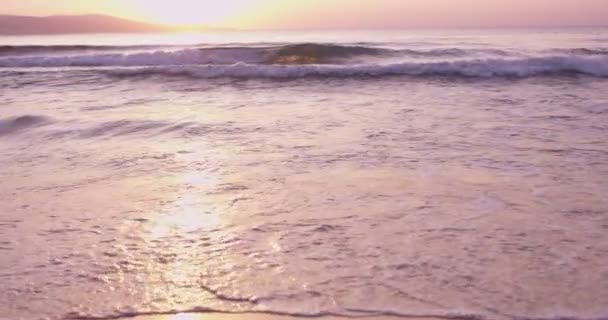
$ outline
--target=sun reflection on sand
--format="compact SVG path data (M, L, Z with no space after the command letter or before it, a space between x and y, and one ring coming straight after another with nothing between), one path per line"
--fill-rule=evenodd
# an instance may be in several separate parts
M177 314L175 315L170 316L165 320L203 320L204 318L203 316L194 314Z
M174 234L180 234L184 235L199 230L212 230L217 228L221 223L220 213L211 208L206 207L195 195L187 194L182 196L174 203L175 207L171 213L164 213L155 218L153 226L150 231L150 236L156 239L165 237Z
M221 213L213 205L209 204L202 194L197 194L196 190L203 186L208 187L213 186L213 181L199 173L190 173L183 176L183 181L186 186L183 190L183 193L178 195L177 199L163 212L159 214L153 219L154 223L150 230L150 237L153 239L158 239L175 234L182 236L199 230L204 231L214 230L222 224Z
M223 230L225 213L217 199L212 198L207 194L217 186L213 175L203 172L189 172L179 176L172 184L172 190L165 193L165 200L155 215L149 217L149 224L145 231L145 240L148 250L147 276L145 293L147 301L153 301L154 307L161 310L181 306L190 306L194 307L205 303L207 299L213 298L200 287L201 275L206 273L209 267L207 260L201 258L205 250L209 245L218 241L217 237L221 237L226 234L217 230ZM190 314L179 314L165 319L204 319L199 316Z

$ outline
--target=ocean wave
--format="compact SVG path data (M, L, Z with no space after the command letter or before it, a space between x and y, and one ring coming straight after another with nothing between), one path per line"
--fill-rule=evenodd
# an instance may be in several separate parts
M575 48L571 49L561 49L551 50L550 52L566 54L583 55L608 55L608 48Z
M0 57L0 67L18 67L22 68L35 67L91 67L114 66L156 66L202 64L231 64L236 62L257 63L263 63L262 57L259 53L259 49L229 48L221 48L217 49L199 49L161 50L138 52L129 52L125 53L115 52L88 54L64 55L20 56Z
M156 66L179 65L232 64L238 63L295 65L310 64L352 64L360 61L359 57L382 58L425 58L495 56L510 56L509 52L496 49L435 48L415 50L411 49L392 49L368 45L345 45L312 43L269 46L217 46L207 47L195 46L185 47L133 46L26 46L18 47L8 46L0 47L0 67L18 67L22 68L35 67L90 67L113 66Z
M357 56L375 56L390 51L387 49L382 49L363 46L350 46L323 44L296 44L279 47L269 51L269 56L264 60L273 64L316 64L327 63L337 59L346 59Z
M435 49L422 50L402 49L397 51L397 52L407 56L422 57L432 58L435 57L460 57L483 56L494 56L498 57L509 56L520 56L516 53L504 50L496 49L473 49L451 48L437 48Z
M24 70L38 68L54 68L58 70L65 68L86 68L103 72L110 75L127 77L153 75L185 76L195 78L268 78L339 77L420 76L431 75L477 77L524 77L548 74L583 74L601 77L608 77L608 51L595 48L561 49L528 55L496 49L433 48L422 50L386 48L364 45L345 45L310 43L260 47L250 46L216 47L194 47L137 51L132 47L122 47L133 51L116 52L98 51L97 47L75 46L69 48L90 49L93 53L82 54L60 53L49 55L21 55L0 57L0 68Z
M5 45L0 45L0 57L5 56L18 56L40 54L45 54L54 55L64 53L85 53L104 52L111 51L120 52L138 50L150 50L176 47L178 46L162 45L164 46L154 45L143 45L121 46L87 45L25 45L21 46Z
M25 129L42 125L49 122L51 120L48 118L43 116L29 115L20 116L6 119L0 119L0 136L12 134Z
M18 47L8 46L0 47L0 67L50 67L91 66L145 66L168 65L205 64L232 64L240 62L262 64L304 64L336 62L340 59L347 59L355 56L370 55L379 55L390 50L363 46L349 46L326 44L292 44L287 45L260 47L254 46L182 47L178 48L168 47L129 46L123 47L107 46L28 46Z
M546 57L511 59L476 59L456 61L424 62L414 62L387 64L325 65L264 65L240 63L229 65L204 65L149 67L137 68L102 69L98 71L111 76L122 77L163 76L176 76L194 78L275 78L279 79L313 77L331 77L338 78L361 77L408 76L453 76L479 78L502 77L527 77L544 75L569 74L580 74L601 77L608 77L608 57L584 56L553 56Z

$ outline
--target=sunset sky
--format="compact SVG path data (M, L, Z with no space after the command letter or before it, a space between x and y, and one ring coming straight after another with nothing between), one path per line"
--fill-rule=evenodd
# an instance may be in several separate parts
M93 13L110 15L152 22L175 24L209 24L219 26L242 28L284 28L288 29L359 28L460 27L535 26L548 26L605 25L608 20L608 0L405 0L25 0L2 0L0 13L24 15L85 14Z

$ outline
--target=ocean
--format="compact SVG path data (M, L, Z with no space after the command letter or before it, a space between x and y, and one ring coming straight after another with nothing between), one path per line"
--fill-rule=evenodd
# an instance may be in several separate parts
M608 307L608 28L559 29L259 32L156 35L89 35L0 37L0 319L112 319L143 314L176 314L182 312L246 312L313 317L330 315L348 317L385 316L455 319L607 319Z

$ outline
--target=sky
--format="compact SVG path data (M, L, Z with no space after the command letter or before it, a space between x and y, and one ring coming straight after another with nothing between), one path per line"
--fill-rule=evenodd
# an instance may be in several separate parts
M0 14L11 14L40 16L62 14L106 14L150 22L170 24L204 24L216 26L249 29L356 29L450 27L517 27L540 26L591 26L608 24L608 0L1 0Z

